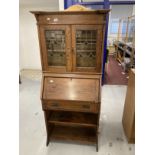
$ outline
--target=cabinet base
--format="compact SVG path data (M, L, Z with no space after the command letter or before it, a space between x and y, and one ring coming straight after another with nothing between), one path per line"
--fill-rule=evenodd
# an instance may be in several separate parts
M96 134L96 129L92 128L80 127L61 126L57 125L53 125L52 129L51 130L50 136L48 137L47 138L46 146L48 146L49 142L54 140L55 141L60 141L75 142L81 144L96 145L96 150L98 153L98 144Z

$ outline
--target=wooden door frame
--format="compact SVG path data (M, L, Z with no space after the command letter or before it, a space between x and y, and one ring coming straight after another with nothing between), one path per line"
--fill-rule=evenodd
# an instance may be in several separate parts
M71 71L71 46L70 41L71 43L71 37L70 26L66 25L40 25L39 28L40 34L39 38L40 36L41 50L40 48L41 52L41 56L42 60L45 60L42 63L43 72L44 71L49 71L57 73L58 72L67 72ZM47 52L45 36L44 31L46 30L64 30L65 32L65 41L66 47L65 45L66 59L66 66L48 66Z
M102 54L103 44L102 40L103 36L100 34L103 34L103 25L72 25L72 49L73 61L72 65L73 63L73 72L102 72L102 63L101 65L102 59ZM97 34L96 49L96 67L76 67L76 30L97 30Z

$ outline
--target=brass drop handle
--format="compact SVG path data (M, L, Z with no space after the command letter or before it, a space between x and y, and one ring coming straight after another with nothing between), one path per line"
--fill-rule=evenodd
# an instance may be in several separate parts
M48 17L45 19L48 21L50 21L50 18Z
M50 84L51 83L55 82L53 80L49 80Z
M88 105L83 105L81 106L85 109L90 109L90 106Z
M54 18L53 21L54 22L58 22L58 18Z

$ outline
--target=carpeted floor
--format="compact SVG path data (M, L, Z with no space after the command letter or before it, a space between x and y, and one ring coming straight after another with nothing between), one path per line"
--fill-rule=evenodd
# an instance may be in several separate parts
M99 153L96 152L95 146L84 145L80 145L75 143L57 142L51 142L47 148L46 145L46 132L44 118L40 100L40 87L41 71L32 71L26 70L21 72L21 77L22 83L20 86L19 98L20 108L20 155L134 155L134 150L135 148L133 144L128 144L126 140L122 126L122 116L126 91L126 86L110 85L104 85L102 88L102 97L101 112L100 122L99 145Z
M115 56L111 55L110 54L109 59L108 63L105 66L105 77L104 84L113 85L127 85L128 81L128 75L126 72L125 74L122 67L114 57Z

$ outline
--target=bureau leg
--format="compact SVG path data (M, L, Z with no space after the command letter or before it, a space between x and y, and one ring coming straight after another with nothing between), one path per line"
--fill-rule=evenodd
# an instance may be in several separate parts
M96 141L96 152L98 152L98 136L97 134Z
M50 114L49 111L44 111L44 115L46 127L47 138L46 141L46 146L48 146L49 142L49 138L50 134L49 136L50 133L49 132L50 128L49 130L50 126L49 128L48 123L47 121Z
M46 145L47 147L49 144L49 136L47 134Z
M96 152L98 152L98 144L96 144Z
M98 127L97 125L96 132L96 152L98 152L98 138L99 130L98 132Z

